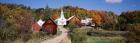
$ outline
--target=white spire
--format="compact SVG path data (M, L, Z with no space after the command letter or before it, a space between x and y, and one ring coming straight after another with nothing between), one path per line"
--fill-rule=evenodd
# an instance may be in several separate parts
M64 18L63 8L62 10L61 8L61 17L59 18Z
M57 19L57 25L66 25L66 17L65 19L64 15L62 8L61 11L60 18Z

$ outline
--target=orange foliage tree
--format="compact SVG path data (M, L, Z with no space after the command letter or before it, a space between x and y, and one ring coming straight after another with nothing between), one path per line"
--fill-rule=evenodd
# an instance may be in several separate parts
M96 12L91 12L92 15L91 16L96 25L96 26L100 26L101 25L101 21L102 19L100 15Z
M93 18L94 22L95 20L96 25L100 25L101 23L101 19L100 15L96 14Z

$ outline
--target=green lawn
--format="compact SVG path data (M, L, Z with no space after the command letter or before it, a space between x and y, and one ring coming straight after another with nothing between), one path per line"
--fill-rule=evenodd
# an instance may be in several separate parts
M125 32L117 31L93 31L93 35L89 36L90 35L85 35L86 37L85 43L125 43L124 38L124 37L120 35L124 33ZM92 29L82 29L81 31L86 33L90 31Z
M87 38L86 43L124 43L124 41L122 37L97 37L91 36L87 36Z

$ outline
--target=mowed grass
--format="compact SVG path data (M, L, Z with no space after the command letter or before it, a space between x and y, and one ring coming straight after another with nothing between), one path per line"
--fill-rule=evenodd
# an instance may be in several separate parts
M85 35L84 34L85 33L88 34L86 33L92 30L90 29L81 29L82 32L84 32L83 35L87 38L84 39L87 39L83 42L86 43L125 43L124 37L119 34L122 34L115 31L110 31L112 32L108 31L110 32L106 31L98 31L92 35ZM97 33L98 33L98 34L97 35ZM108 34L109 34L109 35L108 36Z
M125 43L123 39L125 38L121 37L97 37L91 36L87 36L87 38L86 43Z

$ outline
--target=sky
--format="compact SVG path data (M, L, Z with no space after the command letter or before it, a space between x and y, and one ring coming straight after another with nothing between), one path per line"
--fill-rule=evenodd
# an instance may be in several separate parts
M67 5L71 6L75 6L73 7L77 6L81 8L87 9L90 10L97 10L108 11L112 11L116 13L114 14L120 15L121 12L125 11L129 11L140 10L140 0L0 0L0 3L11 3L18 4L22 4L26 6L30 6L32 8L45 8L45 6L49 6L51 8L60 8L64 6L69 6Z

